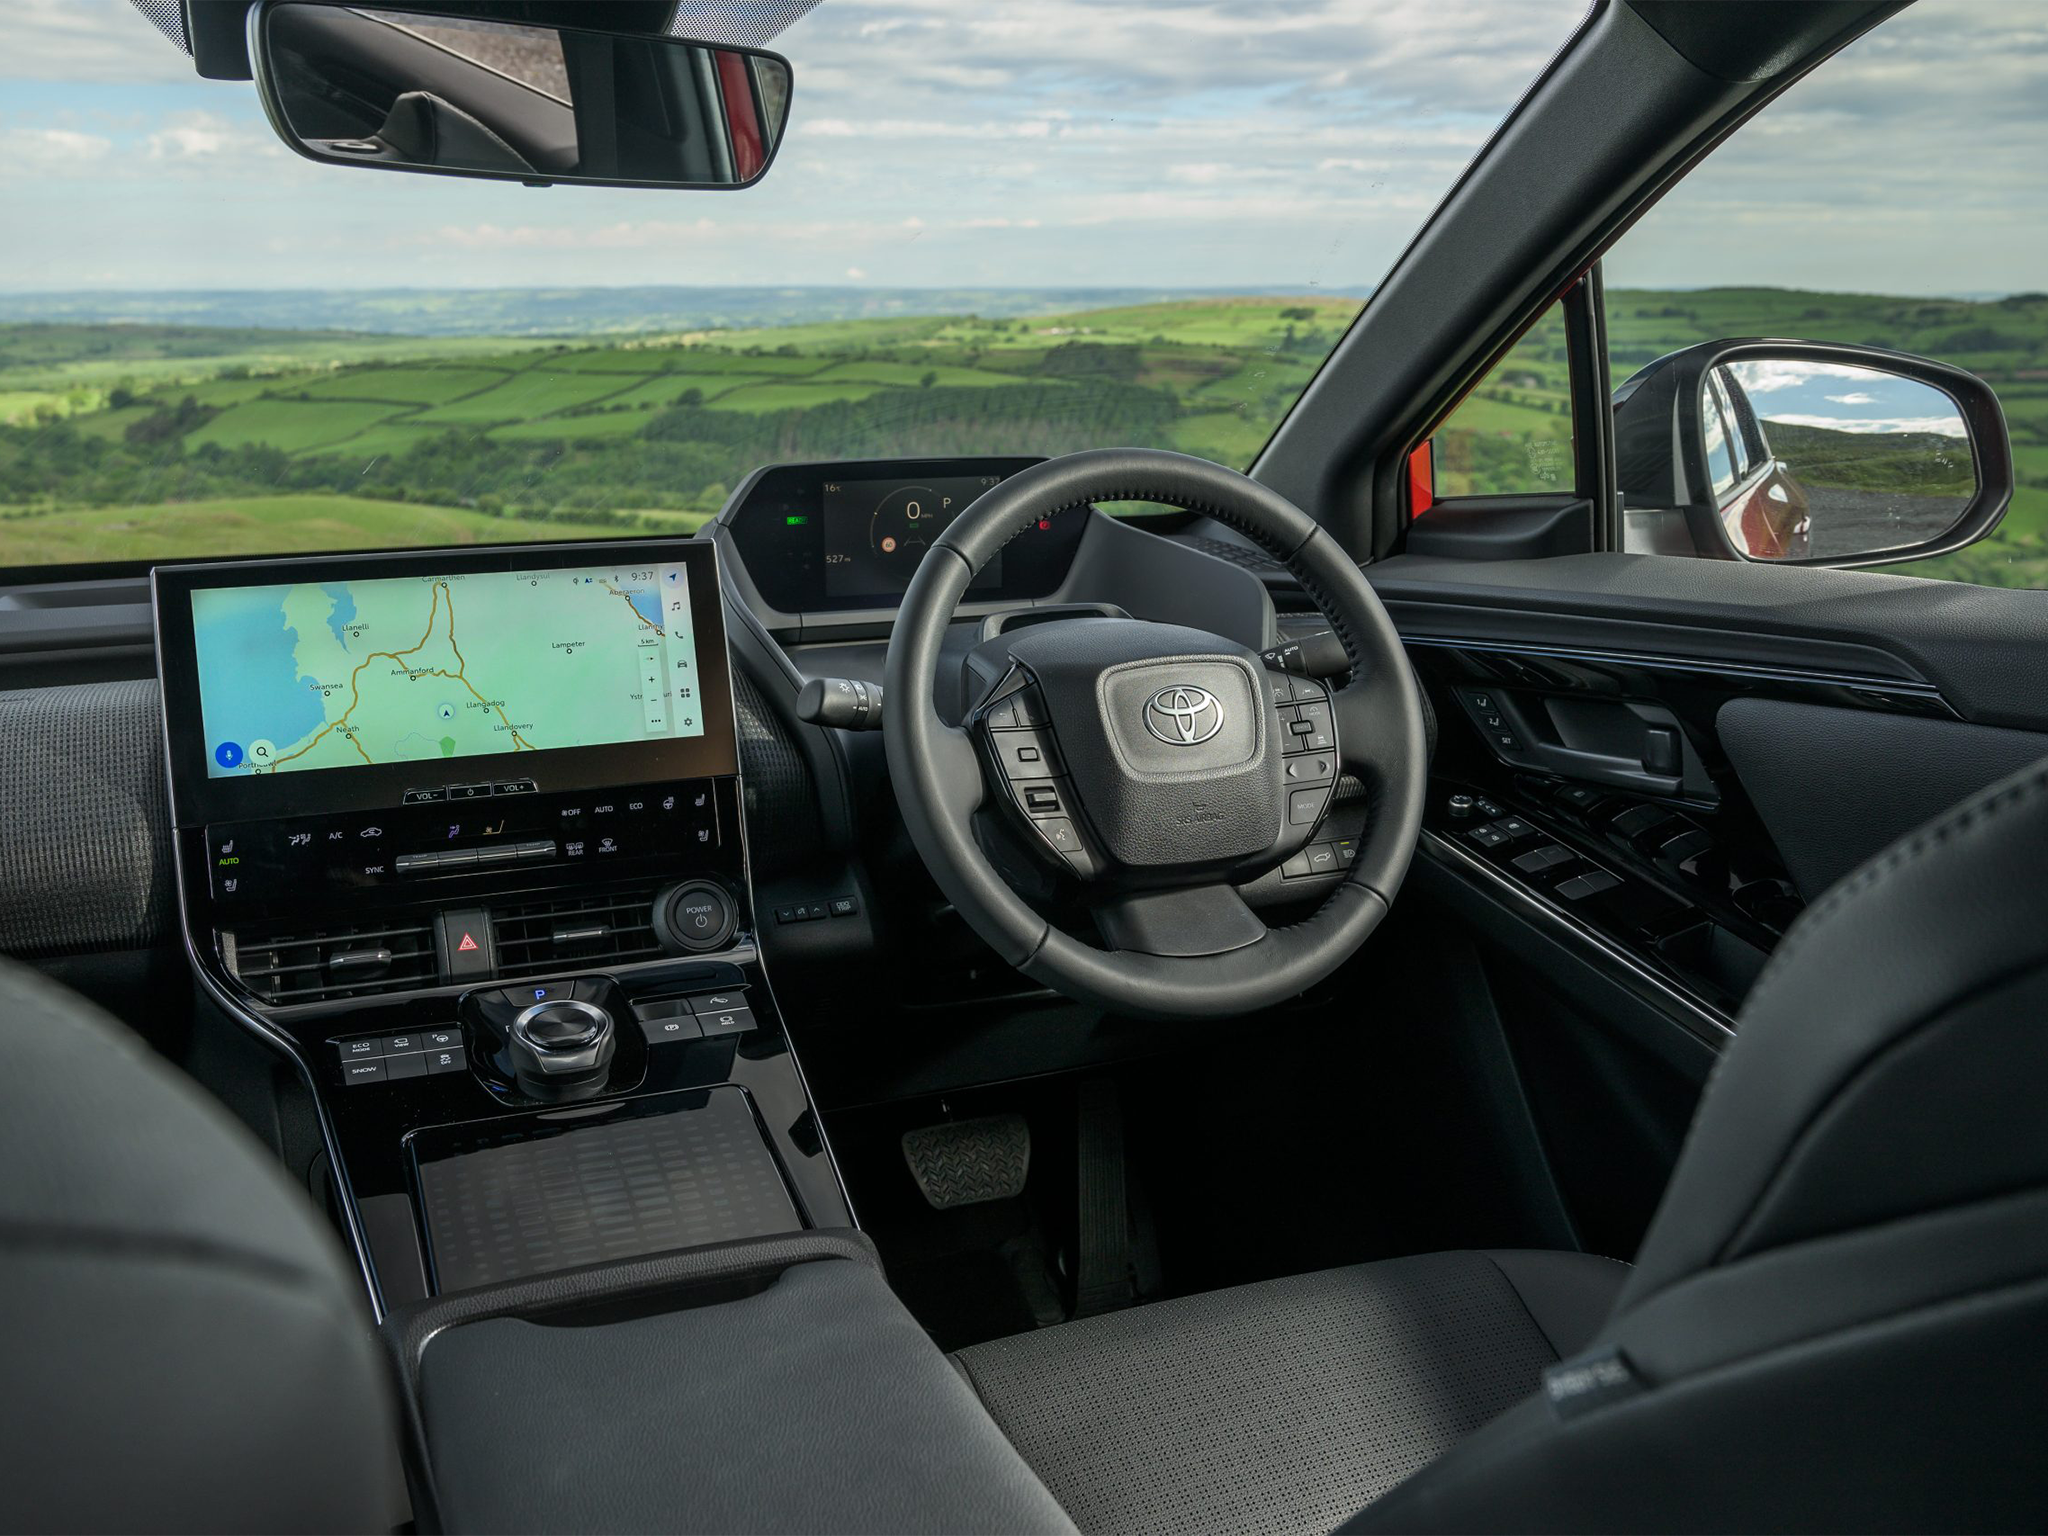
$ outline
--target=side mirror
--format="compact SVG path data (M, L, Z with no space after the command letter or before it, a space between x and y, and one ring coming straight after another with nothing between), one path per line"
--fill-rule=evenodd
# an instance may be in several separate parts
M266 0L249 11L249 54L257 89L273 128L296 152L325 163L528 182L722 189L752 185L771 164L788 114L792 79L787 60L768 52L593 28L514 24L394 4L370 8L311 0Z
M1958 549L1987 535L2004 515L2013 489L2013 459L2002 410L1988 384L1944 363L1875 348L1776 340L1727 340L1687 348L1650 364L1623 384L1614 396L1618 483L1623 494L1628 547L1775 563L1849 567L1918 559Z

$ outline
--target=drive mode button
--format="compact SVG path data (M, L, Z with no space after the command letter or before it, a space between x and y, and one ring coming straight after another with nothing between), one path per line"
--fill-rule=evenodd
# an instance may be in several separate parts
M694 953L719 949L729 941L737 927L737 914L732 898L720 886L702 880L683 883L657 901L655 928L668 947Z

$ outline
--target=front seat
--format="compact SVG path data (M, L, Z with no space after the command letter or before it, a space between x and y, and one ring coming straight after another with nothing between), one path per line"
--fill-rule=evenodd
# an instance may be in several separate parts
M0 1530L389 1530L407 1517L389 1372L364 1302L364 1288L311 1204L249 1131L96 1007L22 966L0 960L0 1036L6 1043L0 1103Z
M2048 1518L2048 976L2048 763L2007 779L1883 852L1823 896L1787 936L1748 1000L1633 1269L1576 1254L1450 1253L1372 1264L1145 1307L968 1349L957 1360L1005 1431L1084 1531L2039 1529Z

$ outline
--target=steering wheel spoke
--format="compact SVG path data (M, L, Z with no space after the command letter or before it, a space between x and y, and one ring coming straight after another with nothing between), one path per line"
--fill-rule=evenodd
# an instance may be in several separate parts
M1179 888L1124 893L1090 908L1097 928L1112 951L1178 958L1208 956L1245 948L1265 937L1269 930L1233 886L1218 882Z

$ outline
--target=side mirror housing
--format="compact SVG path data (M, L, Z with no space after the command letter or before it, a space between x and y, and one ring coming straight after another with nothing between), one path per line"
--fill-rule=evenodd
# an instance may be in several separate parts
M2015 477L2004 413L1989 385L1965 371L1937 361L1876 348L1773 339L1737 339L1705 343L1665 356L1626 380L1614 397L1618 484L1624 498L1625 547L1781 564L1852 567L1916 560L1962 548L1993 531L2009 506Z
M249 10L248 54L259 95L274 130L299 154L323 163L523 182L700 189L741 189L764 175L781 141L793 80L787 59L764 51L589 25L543 25L480 18L457 8L399 0L380 5L343 5L324 0L264 0ZM614 8L591 7L593 24Z

